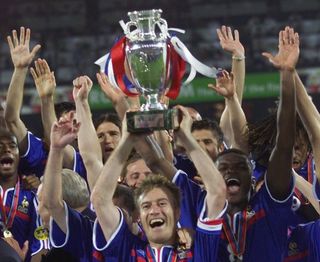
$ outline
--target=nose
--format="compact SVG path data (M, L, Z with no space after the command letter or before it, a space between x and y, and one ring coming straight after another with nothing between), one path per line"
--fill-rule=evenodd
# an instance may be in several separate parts
M150 213L151 214L159 214L160 212L160 208L158 204L154 204L151 206Z

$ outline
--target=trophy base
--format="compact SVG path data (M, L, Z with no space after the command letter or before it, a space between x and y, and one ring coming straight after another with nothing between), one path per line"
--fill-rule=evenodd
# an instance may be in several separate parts
M165 130L176 129L179 127L178 114L178 109L167 109L165 110L158 110L142 111L128 112L126 113L127 121L127 126L128 132L133 133L144 133L156 130Z

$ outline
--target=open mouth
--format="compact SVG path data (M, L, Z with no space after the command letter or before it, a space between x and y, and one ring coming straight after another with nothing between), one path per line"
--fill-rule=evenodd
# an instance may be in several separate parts
M0 161L0 165L5 168L8 168L12 166L14 162L14 160L12 158L8 157L3 157Z
M165 221L162 219L158 218L156 219L152 219L149 223L150 227L153 228L162 227L160 226L164 225Z
M230 193L236 193L240 191L240 180L239 180L235 178L229 178L231 179L227 179L226 182L227 188Z

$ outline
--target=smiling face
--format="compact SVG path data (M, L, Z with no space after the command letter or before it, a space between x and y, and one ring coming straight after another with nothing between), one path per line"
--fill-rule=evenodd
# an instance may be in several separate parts
M102 152L104 162L108 159L114 149L115 149L119 142L121 137L121 132L119 127L113 123L111 122L102 122L97 128L96 130L97 134L100 144Z
M10 178L15 175L17 175L17 171L19 162L19 151L18 147L17 140L14 136L1 136L0 139L0 177L4 179L9 178Z
M247 201L249 192L251 187L251 172L252 172L250 163L246 156L235 152L231 152L222 155L217 158L216 164L218 169L222 175L226 183L227 187L227 199L230 205L241 205Z
M158 247L163 245L167 245L174 244L175 239L176 235L176 224L178 220L180 214L178 209L173 207L173 202L171 199L170 193L161 188L156 187L144 194L139 197L137 202L140 213L140 219L145 233L149 241L150 245L154 247Z

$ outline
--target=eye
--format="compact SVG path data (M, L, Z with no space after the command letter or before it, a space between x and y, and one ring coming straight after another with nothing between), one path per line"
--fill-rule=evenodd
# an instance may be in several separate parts
M149 204L144 204L141 206L142 210L148 210L150 206Z
M166 201L162 201L158 204L162 207L164 207L168 204L167 203Z
M205 139L203 140L204 144L209 145L207 144L212 144L212 140L208 139Z

